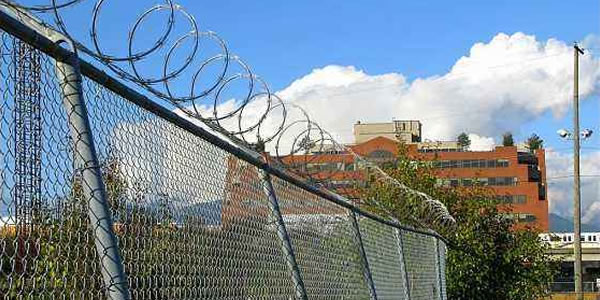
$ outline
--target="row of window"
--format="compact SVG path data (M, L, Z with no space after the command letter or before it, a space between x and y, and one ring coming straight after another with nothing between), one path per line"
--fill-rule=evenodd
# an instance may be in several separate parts
M306 164L306 170L309 172L315 172L336 171L354 171L355 169L355 164L353 163L335 162L330 162L326 163L310 163Z
M423 153L446 152L461 152L465 151L463 149L453 148L421 148L423 149L418 149L418 152Z
M439 186L449 187L468 186L478 185L479 186L513 186L517 185L517 177L483 177L479 178L441 178L436 180Z
M446 168L497 168L508 167L509 162L505 159L487 160L481 159L476 160L441 160L433 162L433 167L445 169Z
M333 189L354 188L363 187L365 186L365 182L360 180L328 180L325 185L328 188Z
M537 218L532 214L528 213L507 213L503 215L505 216L505 217L513 219L518 222L521 223L526 223L535 222Z
M479 159L481 160L443 160L433 161L432 164L434 168L439 168L443 169L450 168L501 168L508 167L509 161L504 159L488 160ZM354 163L334 162L321 162L317 163L310 163L306 164L307 170L312 172L329 171L354 171L356 168ZM390 161L390 157L381 155L375 151L369 156L370 160L377 162L379 160L386 161Z
M527 202L527 196L525 195L497 195L496 198L500 203L513 204L523 204Z

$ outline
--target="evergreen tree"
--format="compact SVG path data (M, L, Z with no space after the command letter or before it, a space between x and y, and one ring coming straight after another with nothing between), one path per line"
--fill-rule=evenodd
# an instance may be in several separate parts
M471 145L471 141L468 135L464 132L462 132L462 133L458 135L457 140L458 144L464 149L466 149Z
M514 146L514 141L513 136L511 132L507 132L505 133L504 133L502 137L503 137L503 146L507 147L508 146Z
M535 150L544 148L543 147L543 146L544 141L536 134L534 133L527 139L526 144L526 145L530 152L533 153Z

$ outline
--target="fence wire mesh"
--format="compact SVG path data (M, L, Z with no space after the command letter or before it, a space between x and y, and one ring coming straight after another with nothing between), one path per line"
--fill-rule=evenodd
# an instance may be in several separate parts
M80 175L74 169L73 152L66 112L62 104L61 95L55 73L55 62L32 47L0 31L0 69L2 102L0 106L0 134L2 140L0 144L1 183L0 222L0 293L3 299L51 299L55 297L85 299L102 298L99 260L93 245L94 237L88 228L87 207L82 194Z
M446 269L446 254L447 248L445 243L441 241L438 240L439 272L439 280L441 291L440 298L441 300L445 300L447 299L446 294L447 296L446 289L446 278L444 273Z
M365 250L372 275L378 299L408 299L408 293L406 285L404 265L402 259L402 250L399 246L399 236L396 232L395 228L388 226L367 218L359 218L359 223Z
M355 234L350 223L348 210L329 201L312 194L279 178L273 178L273 183L298 261L307 291L311 299L368 299L368 290L362 273L359 253L355 239Z
M436 242L434 237L424 235L416 233L410 231L402 230L401 233L403 249L403 253L407 272L410 297L412 299L440 299L439 276L439 266L437 263L437 255Z
M445 244L433 236L391 226L358 213L358 230L353 225L349 209L280 177L271 176L272 189L282 222L278 221L259 168L234 154L133 103L94 80L83 76L81 87L91 134L97 162L82 160L78 143L87 142L72 120L74 112L64 104L65 93L54 59L0 30L0 70L2 102L0 106L0 214L0 299L115 299L112 285L120 286L104 258L112 247L99 239L99 231L114 236L119 259L111 262L121 264L127 279L125 298L142 299L368 299L370 287L376 291L377 299L445 299ZM110 226L106 229L91 209L92 201L102 202L108 209ZM100 194L84 174L98 168L102 184ZM287 236L291 253L286 251L282 233ZM361 257L360 240L366 257Z
M104 169L105 181L126 268L128 272L131 292L135 299L287 299L295 293L271 220L267 203L256 168L238 159L224 151L126 101L93 81L85 80L84 88L101 163Z

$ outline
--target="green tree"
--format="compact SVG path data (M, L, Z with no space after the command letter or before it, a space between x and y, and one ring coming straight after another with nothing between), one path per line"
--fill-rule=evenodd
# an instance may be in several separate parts
M543 147L543 146L544 141L536 134L534 133L527 139L526 144L526 145L530 152L533 153L535 150L544 148Z
M502 139L503 137L503 143L502 141L503 146L507 147L510 146L514 146L514 141L513 136L511 132L507 132L503 134Z
M535 229L517 224L504 213L510 208L505 205L500 205L493 193L486 187L478 185L468 187L452 188L440 186L430 163L416 162L408 157L405 146L401 146L396 165L385 169L389 175L411 188L428 194L444 203L456 220L458 226L451 232L441 228L433 228L446 236L449 242L446 273L448 299L538 299L546 295L557 266L546 253L546 245L541 242ZM405 224L420 226L421 216L430 212L423 212L418 199L388 183L378 180L371 180L363 192L367 209L377 213L386 212Z
M462 133L458 135L457 140L458 144L464 149L468 148L471 145L471 141L468 135L464 132L462 132Z

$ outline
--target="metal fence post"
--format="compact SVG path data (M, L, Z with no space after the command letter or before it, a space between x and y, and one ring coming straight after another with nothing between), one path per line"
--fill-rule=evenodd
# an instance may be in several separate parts
M82 90L82 79L79 67L79 60L77 55L74 51L71 56L62 62L56 61L56 71L63 98L63 105L67 114L73 145L73 158L76 172L80 172L82 180L82 190L87 203L90 226L94 233L96 250L99 257L107 298L114 300L122 300L129 299L128 284L120 255L116 236L113 229L113 224L107 200L106 193L97 156Z
M446 270L442 270L441 259L439 240L436 237L435 241L436 251L437 257L436 255L437 268L438 278L439 296L440 300L444 300L444 295L442 283L442 276L446 276L442 273Z
M399 258L401 261L402 266L404 275L404 282L406 290L405 291L405 298L410 300L411 299L410 294L410 287L409 282L408 273L404 256L404 252L402 238L401 230L397 228L395 229L397 241L398 246Z
M286 262L292 276L292 280L295 286L296 298L305 300L308 299L305 287L300 272L292 246L279 206L275 191L270 176L266 171L259 169L260 174L263 185L263 189L268 199L268 204L271 211L271 216L276 223L277 233L279 239L280 239L282 251L286 258Z
M362 237L357 219L356 214L354 210L350 210L350 217L355 233L355 239L358 246L360 256L363 268L363 273L364 277L369 289L370 296L372 300L377 300L377 295L374 283L367 258L362 239Z

